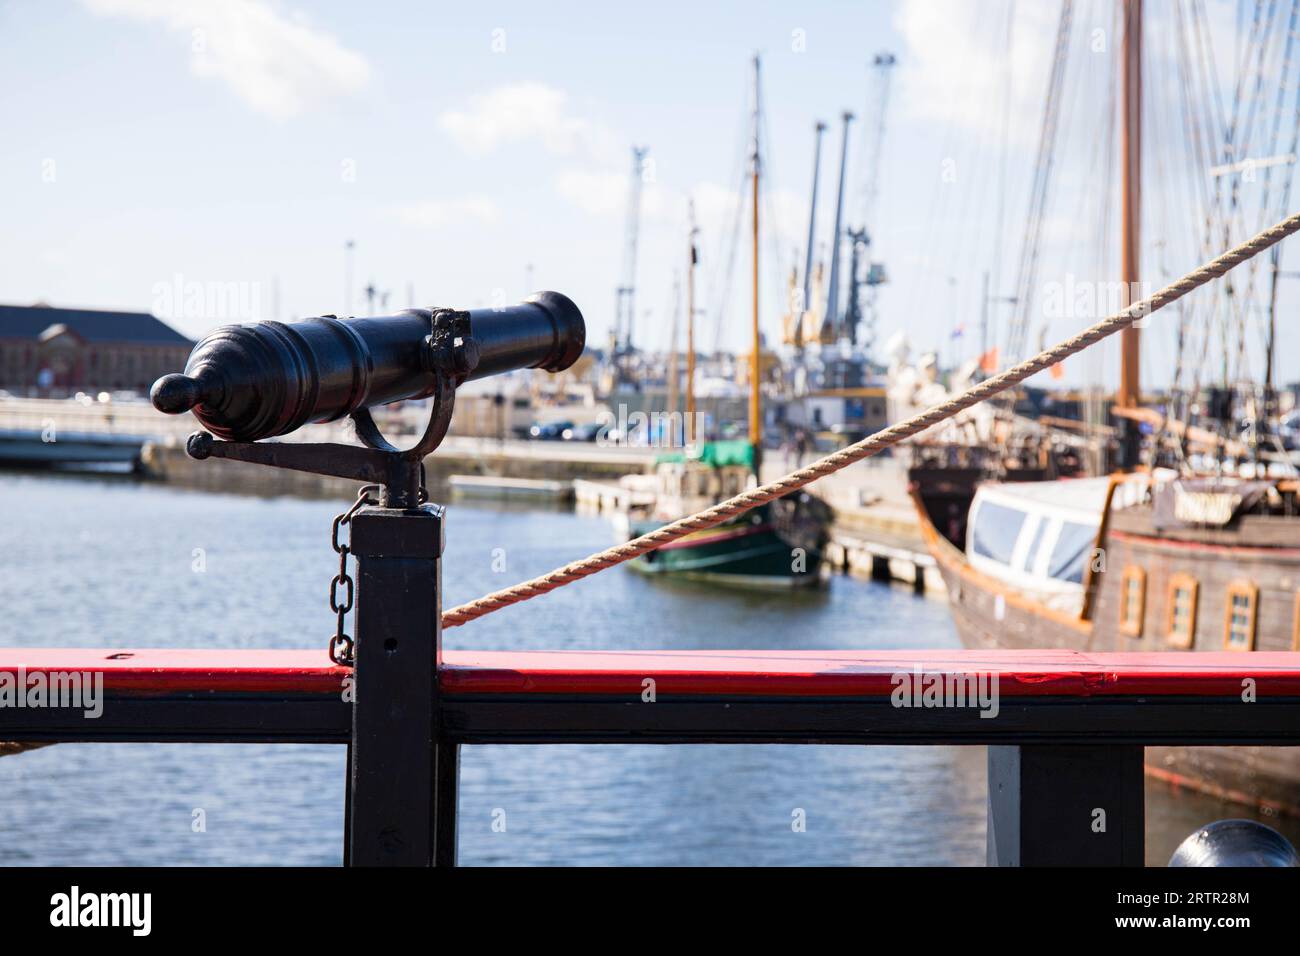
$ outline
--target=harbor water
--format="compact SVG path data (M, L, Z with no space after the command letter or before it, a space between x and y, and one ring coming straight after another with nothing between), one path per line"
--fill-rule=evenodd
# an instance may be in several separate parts
M459 849L461 864L760 865L980 865L985 857L984 748L807 746L601 746L465 747L462 758ZM0 492L8 504L0 528L0 643L6 646L324 648L334 626L326 595L337 562L329 543L330 522L346 503L180 491L127 479L13 474L0 476ZM329 865L342 862L344 748L327 746L64 744L0 759L0 865L79 864ZM895 586L838 576L811 593L763 594L652 580L620 568L446 633L446 647L494 649L860 649L956 647L957 639L944 601ZM455 505L448 512L443 606L456 604L609 544L612 532L606 519L564 512ZM1148 861L1158 865L1199 824L1243 810L1148 783Z

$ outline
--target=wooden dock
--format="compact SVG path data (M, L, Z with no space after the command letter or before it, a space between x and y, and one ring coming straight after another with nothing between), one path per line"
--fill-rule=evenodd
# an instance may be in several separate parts
M631 510L637 507L648 507L654 505L655 497L652 491L631 487L619 481L595 480L577 478L572 481L575 502L580 510L598 514L625 515Z
M891 494L868 504L845 504L842 497L833 507L835 514L827 556L828 562L840 572L879 581L899 581L907 584L920 594L929 591L942 595L946 591L941 577L935 570L936 564L923 539L911 501L898 489L890 488Z
M936 567L934 559L919 541L907 536L881 531L866 532L836 523L831 530L831 540L827 549L827 561L840 572L879 581L899 581L909 584L919 593L931 590L943 594L945 589L941 577L936 573L927 573Z

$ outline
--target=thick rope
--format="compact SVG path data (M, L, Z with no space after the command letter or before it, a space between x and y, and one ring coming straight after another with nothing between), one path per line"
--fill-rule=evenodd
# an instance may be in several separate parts
M443 613L442 627L456 627L505 607L532 598L651 551L691 533L710 528L729 519L785 495L907 439L1011 387L1135 323L1142 318L1166 306L1300 230L1300 216L1298 212L1142 300L1101 321L1081 333L898 424L889 427L779 479L733 497L721 503L536 578L493 593Z

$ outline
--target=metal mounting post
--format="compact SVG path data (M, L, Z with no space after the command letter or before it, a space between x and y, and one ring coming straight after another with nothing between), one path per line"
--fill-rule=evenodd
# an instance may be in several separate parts
M1144 866L1144 797L1143 748L1139 746L1032 746L988 746L988 814L987 863L991 866Z
M414 866L455 865L457 746L446 743L438 719L437 678L441 655L441 558L444 542L444 510L438 505L403 509L365 506L352 517L351 548L358 567L353 722L348 779L347 861L353 866Z
M288 324L273 322L220 328L194 347L184 372L162 376L150 391L154 407L168 415L192 411L206 430L190 435L186 452L196 460L215 458L364 481L355 504L333 521L330 540L340 565L330 584L329 603L337 624L327 650L333 665L354 667L351 739L348 748L344 862L356 865L455 865L458 746L447 741L438 722L438 679L441 651L440 563L443 546L443 509L425 504L424 462L448 433L457 388L469 380L527 368L564 372L580 358L585 345L585 321L572 301L556 292L538 292L516 306L475 310L409 309L394 315L344 319L326 315ZM400 401L432 399L424 432L413 446L400 450L383 436L370 409ZM263 441L292 433L308 423L334 421L349 416L361 445ZM345 618L355 607L355 639L345 633ZM348 557L358 560L356 584L348 571ZM343 526L350 525L350 543L340 539Z

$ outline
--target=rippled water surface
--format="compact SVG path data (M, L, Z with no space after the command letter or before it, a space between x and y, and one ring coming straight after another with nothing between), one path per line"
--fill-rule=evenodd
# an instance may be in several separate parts
M984 749L802 746L464 747L461 778L460 855L462 864L981 864L985 832ZM124 647L323 647L334 625L325 597L336 563L327 538L340 502L214 495L114 480L3 474L0 492L7 504L0 525L0 645ZM0 760L0 864L337 864L342 860L343 748L323 746L64 744ZM945 604L896 587L838 577L818 593L766 595L652 581L620 568L445 634L452 648L897 648L957 646ZM443 606L453 605L608 544L612 533L603 519L549 511L496 511L457 504L449 511ZM1236 812L1207 801L1148 788L1152 860L1161 862L1192 826ZM805 833L791 828L796 809L807 815ZM207 831L193 832L196 810L202 810Z

